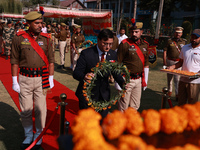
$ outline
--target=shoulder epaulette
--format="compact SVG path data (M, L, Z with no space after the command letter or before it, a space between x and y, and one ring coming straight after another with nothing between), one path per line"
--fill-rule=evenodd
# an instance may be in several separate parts
M23 30L23 31L16 32L18 33L15 35L19 35L18 36L26 33L27 32Z
M185 41L187 41L187 39L183 38L181 38Z
M45 37L50 38L49 34L47 33L45 33L41 32L40 35Z
M148 46L149 44L147 41L143 40Z
M127 38L121 41L123 44L126 43L129 38Z

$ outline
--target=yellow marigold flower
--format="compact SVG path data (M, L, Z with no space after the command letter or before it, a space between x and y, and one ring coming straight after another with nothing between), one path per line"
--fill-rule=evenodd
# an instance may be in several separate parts
M89 106L93 103L89 102L91 103L88 103L88 107Z

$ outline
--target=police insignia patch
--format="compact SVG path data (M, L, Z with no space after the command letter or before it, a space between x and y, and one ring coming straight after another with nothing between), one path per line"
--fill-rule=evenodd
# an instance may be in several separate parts
M38 41L38 45L40 46L43 45L43 41Z

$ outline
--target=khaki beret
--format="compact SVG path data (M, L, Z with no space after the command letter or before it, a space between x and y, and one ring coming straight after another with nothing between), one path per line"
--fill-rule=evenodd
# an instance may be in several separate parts
M54 22L53 25L56 25L58 23Z
M105 29L108 29L112 31L113 31L113 27L108 27Z
M1 23L5 23L5 20L1 19L0 22Z
M143 23L141 22L137 22L136 21L135 26L132 26L128 29L131 30L142 29L143 27Z
M176 27L175 30L175 32L179 32L177 33L183 32L183 28L181 27Z
M32 11L30 12L26 15L23 17L27 20L32 21L38 19L42 19L42 14L36 11Z
M81 28L81 26L79 25L75 25L76 30L77 28Z
M66 24L64 23L59 24L62 26L66 26Z
M46 24L46 22L43 22L43 24Z

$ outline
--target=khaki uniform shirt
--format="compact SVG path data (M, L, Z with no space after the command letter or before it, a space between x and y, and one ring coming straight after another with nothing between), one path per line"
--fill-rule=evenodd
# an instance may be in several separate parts
M10 59L11 64L19 64L19 67L36 68L42 67L46 65L42 59L38 54L33 48L31 45L31 43L21 35L19 36L15 35L13 39L13 42L11 52L12 50L11 57L11 61ZM52 42L49 38L47 42L47 37L46 37L39 35L36 40L37 44L38 43L45 53L48 59L49 63L54 63L54 55L52 47Z
M126 65L131 74L142 73L143 71L143 66L142 62L136 52L136 48L135 50L132 48L130 46L126 41L126 43L122 42L121 43L118 48L117 54L118 58L118 62L123 64ZM148 43L141 39L140 38L140 42L138 46L142 52L144 56L145 60L144 66L148 66L148 53L147 49L148 47Z
M68 31L64 29L65 30L61 30L57 35L56 33L56 38L57 38L61 41L66 41L67 37L69 37L69 32Z
M81 34L78 36L77 34L73 34L72 37L71 42L75 44L76 48L77 47L86 40L85 39L85 38L83 34Z
M118 39L115 35L114 37L113 42L111 49L114 50L118 49L119 44Z
M164 51L167 51L167 58L172 59L179 59L179 53L180 55L179 49L181 52L182 47L186 44L186 39L181 38L177 41L174 41L177 39L173 38L172 39L168 39L166 46L164 47ZM178 48L176 46L177 44Z

